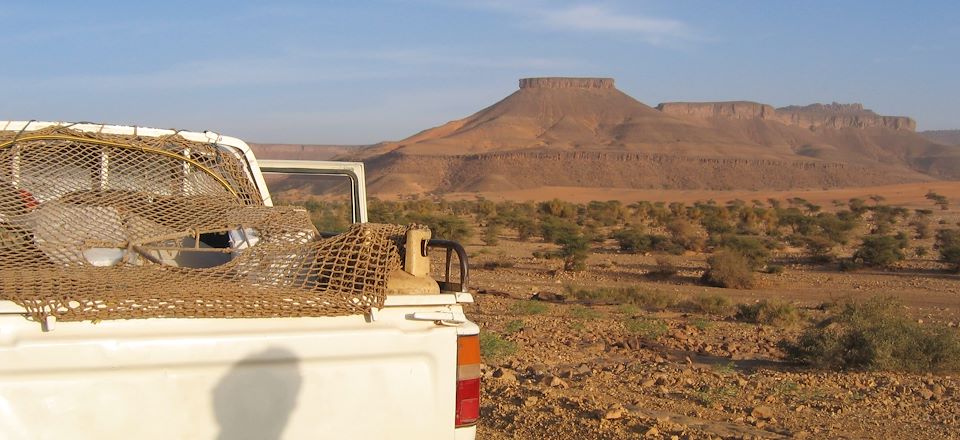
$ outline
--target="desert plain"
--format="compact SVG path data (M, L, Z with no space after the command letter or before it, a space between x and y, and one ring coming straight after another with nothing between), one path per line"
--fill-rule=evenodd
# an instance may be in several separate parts
M480 325L484 376L479 437L486 439L549 439L960 438L960 148L956 130L918 132L911 117L880 115L854 102L777 107L755 102L669 102L650 107L617 90L611 78L522 78L517 91L472 115L393 141L364 146L254 144L260 158L363 160L366 167L372 221L428 224L436 237L461 240L470 255L470 288L476 303L467 307L468 316ZM318 228L343 228L346 222L329 220L348 211L325 186L291 177L270 183L280 198L299 199L319 194L310 206Z

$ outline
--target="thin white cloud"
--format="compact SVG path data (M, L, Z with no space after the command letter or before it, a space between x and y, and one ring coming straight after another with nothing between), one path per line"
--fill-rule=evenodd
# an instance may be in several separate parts
M50 76L22 77L17 78L0 75L0 79L20 84L29 89L68 89L81 88L85 90L112 91L138 89L211 89L250 86L300 85L346 80L395 79L400 76L421 77L435 67L475 70L518 70L531 71L575 68L580 65L578 61L566 58L477 56L458 54L427 48L366 51L318 52L292 50L272 57L260 57L196 60L158 66L152 70L131 72L64 73Z
M560 69L576 67L582 63L578 60L567 58L499 56L467 55L457 54L425 48L409 49L345 53L338 56L343 58L362 59L414 65L438 65L470 68L493 69Z
M606 5L584 4L569 4L561 5L539 1L528 1L516 0L512 1L490 0L485 2L465 4L460 5L465 7L486 9L520 17L529 23L544 29L566 31L637 35L647 42L653 44L659 44L679 40L686 40L693 38L693 32L688 25L681 21L673 19L626 13Z
M674 36L682 34L685 30L685 26L681 22L670 19L651 18L640 16L619 14L604 7L584 5L582 6L574 6L558 10L548 10L542 12L542 19L545 24L554 28L593 31L634 32L651 35Z

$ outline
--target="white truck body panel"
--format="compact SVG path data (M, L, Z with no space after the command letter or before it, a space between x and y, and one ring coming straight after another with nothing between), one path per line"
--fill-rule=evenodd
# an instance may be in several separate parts
M279 438L454 438L454 393L457 328L406 319L406 315L426 310L462 314L457 304L431 307L388 307L378 311L376 321L370 323L362 316L319 318L249 319L160 319L57 323L53 331L41 332L38 324L14 314L0 315L0 439L64 439Z
M243 319L139 319L92 322L47 322L45 326L27 319L21 306L0 299L0 439L269 439L278 438L301 439L474 439L476 426L454 428L457 373L457 335L475 335L480 329L463 315L461 303L473 301L467 292L387 297L384 307L365 316ZM355 221L367 221L362 164L291 161L264 161L265 169L304 173L321 170L358 174ZM231 148L250 165L249 172L268 206L272 203L258 162L244 141L209 133L178 132L187 138ZM70 128L110 133L161 136L175 131L77 123ZM0 130L33 130L65 123L0 122Z

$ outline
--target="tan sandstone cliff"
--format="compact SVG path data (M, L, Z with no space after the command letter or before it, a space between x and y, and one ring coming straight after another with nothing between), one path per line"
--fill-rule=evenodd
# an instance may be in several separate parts
M879 115L858 103L846 104L833 103L829 104L813 104L805 106L790 106L775 109L770 105L746 101L737 101L733 102L671 102L658 104L657 109L666 114L683 117L706 118L723 118L741 120L755 119L779 122L785 124L813 130L823 128L839 129L850 128L885 128L895 130L916 131L916 122L909 117Z

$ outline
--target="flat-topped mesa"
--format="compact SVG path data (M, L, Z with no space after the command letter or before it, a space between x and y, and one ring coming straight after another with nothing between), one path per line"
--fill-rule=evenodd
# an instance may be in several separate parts
M916 131L916 122L909 117L889 116L881 116L857 103L847 104L832 103L828 104L813 104L806 106L791 106L775 109L769 105L746 101L736 101L734 102L671 102L658 104L657 109L666 114L679 117L714 118L745 120L757 119L777 121L781 123L810 129L829 128L837 129L850 128L872 128L877 127L898 130Z
M868 109L864 109L863 105L858 103L846 104L840 104L835 102L830 104L813 104L805 106L790 106L777 109L779 120L784 123L814 129L822 127L833 128L869 128L878 127L899 130L916 131L916 122L909 117L891 116L882 116Z
M872 110L864 109L863 104L859 103L848 103L846 104L833 102L829 104L816 103L804 106L794 105L778 108L777 111L798 112L822 113L837 114L858 114L877 115Z
M776 113L775 109L769 105L746 101L737 101L733 102L678 102L662 103L657 106L657 110L670 115L686 117L695 117L699 118L720 117L732 119L774 119Z
M614 89L614 78L586 78L564 77L536 77L534 78L521 78L519 82L520 89L529 88L551 88L555 89L566 88L601 89Z

